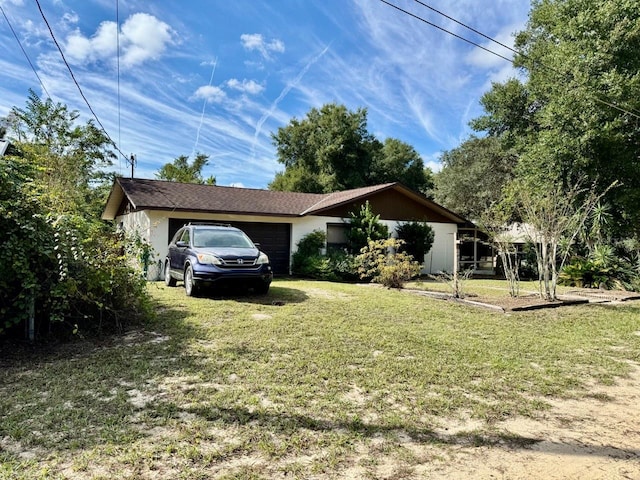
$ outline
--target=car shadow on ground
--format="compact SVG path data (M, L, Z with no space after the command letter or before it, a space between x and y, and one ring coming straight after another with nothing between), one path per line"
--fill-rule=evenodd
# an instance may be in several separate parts
M214 300L230 300L242 303L278 306L295 303L302 303L309 299L308 295L304 291L294 288L279 286L271 286L267 294L257 294L250 290L245 290L231 287L211 289L203 288L199 293L199 297Z

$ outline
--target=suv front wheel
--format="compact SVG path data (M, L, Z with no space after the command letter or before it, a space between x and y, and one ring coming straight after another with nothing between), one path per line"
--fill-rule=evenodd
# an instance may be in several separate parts
M165 261L164 271L164 275L165 285L169 287L175 287L176 285L176 279L171 276L170 271L170 265L168 260Z
M185 292L187 296L196 296L198 292L199 288L197 283L193 277L193 270L191 266L192 265L188 265L185 270L184 277L184 282Z

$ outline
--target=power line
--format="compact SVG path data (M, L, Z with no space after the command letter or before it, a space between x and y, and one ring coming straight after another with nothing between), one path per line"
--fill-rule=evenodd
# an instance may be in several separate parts
M39 0L35 0L42 17L57 48L81 96L100 127L108 139L114 146L114 147L120 154L124 158L128 160L127 156L123 153L115 142L111 138L87 99L82 90L70 66L65 57L63 52L43 11Z
M116 52L117 74L117 100L118 122L118 143L121 144L121 108L120 99L121 101L120 92L120 54L119 31L119 2L120 1L116 0ZM122 168L120 160L119 165L120 172Z
M0 5L0 9L12 33L20 47L31 68L38 80L44 92L46 93L47 97L51 98L51 96L47 90L44 84L23 46L12 25L1 4Z
M442 27L419 16L385 0L379 0L383 3L395 9L420 21L457 38L461 40L509 62L512 63L513 59L508 58L485 47L468 39L450 31Z
M460 25L490 41L499 45L506 49L511 51L517 54L521 54L521 53L509 46L500 42L489 36L466 24L425 3L419 0L413 0L417 3L425 7L452 21L457 24Z
M517 50L491 37L443 12L420 0L413 0L417 3L454 22L492 42L534 63L547 70L557 74L561 77L565 75L564 73L555 68L533 59L525 53ZM626 109L617 105L600 98L594 94L594 100L624 113L640 118L640 115L634 113L633 109Z
M502 43L470 26L419 0L413 0L417 3L460 25L481 36L507 49L512 52L536 63L543 68L561 76L565 75L562 72L539 61L531 59L528 55ZM383 3L422 22L479 48L513 64L513 60L491 50L468 39L452 32L419 16L385 0L379 0ZM640 119L640 115L628 109L624 108L593 95L595 101L637 118Z

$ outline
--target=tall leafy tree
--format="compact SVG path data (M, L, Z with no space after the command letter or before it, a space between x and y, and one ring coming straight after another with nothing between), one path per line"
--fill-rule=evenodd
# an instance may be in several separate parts
M57 212L86 212L86 208L94 203L96 193L92 187L93 183L101 178L103 169L111 165L114 158L113 145L107 135L90 120L84 124L77 124L79 113L68 109L66 105L53 102L50 98L43 100L31 89L24 108L14 107L5 120L9 133L9 137L22 157L36 167L35 173L37 182L49 198L48 205Z
M123 322L144 312L146 299L144 281L121 257L127 245L97 216L97 201L105 191L95 188L95 182L105 177L104 167L110 165L113 154L108 136L91 122L78 124L79 113L49 99L43 101L31 90L25 108L14 107L5 121L8 137L15 148L0 159L0 297L0 334L25 321L30 337L38 333L61 331L65 334L76 331L122 328ZM25 332L24 328L14 330Z
M397 139L391 138L387 138L384 142L381 149L377 150L373 160L370 177L370 183L375 184L391 182L399 182L415 190L430 196L433 190L434 185L431 170L425 167L422 159L418 152L410 145Z
M521 52L514 63L526 73L526 81L495 84L482 100L487 114L473 122L473 126L516 147L519 153L518 176L537 178L538 183L546 182L551 186L559 184L569 190L580 178L594 185L602 193L618 178L623 182L619 187L608 191L604 200L618 213L611 227L619 235L640 233L640 167L638 161L640 144L640 3L627 0L605 0L598 2L586 0L534 0L526 29L516 36L516 46Z
M155 176L159 179L185 183L194 183L215 185L216 181L215 177L211 176L206 179L202 178L202 170L208 163L209 156L198 152L192 163L189 163L189 156L182 155L174 159L174 161L163 165Z
M435 197L438 202L467 218L474 220L480 219L483 213L492 205L500 201L503 189L514 176L517 158L513 151L505 149L500 140L492 136L481 138L472 136L458 147L444 153L441 158L443 166L441 171L435 176Z
M287 126L279 128L271 137L277 150L278 161L284 165L284 170L278 173L269 186L272 190L324 193L382 183L398 181L416 190L427 192L431 185L429 171L424 168L423 161L413 147L396 139L387 139L383 144L367 131L367 109L349 110L343 105L327 104L319 109L312 108L302 120L293 118Z
M319 109L312 108L302 120L293 118L287 126L279 128L272 138L277 150L278 161L285 166L284 172L277 176L270 188L283 190L306 191L312 193L321 193L359 187L367 184L367 178L371 168L373 153L377 147L377 142L367 130L367 114L365 109L359 109L354 112L350 111L343 105L327 104Z

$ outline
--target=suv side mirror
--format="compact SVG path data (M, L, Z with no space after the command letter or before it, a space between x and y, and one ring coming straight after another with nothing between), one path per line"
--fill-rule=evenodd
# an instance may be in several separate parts
M181 240L176 242L176 246L180 248L184 248L188 247L188 243L184 241Z
M260 243L254 243L255 247L259 249L260 247Z

